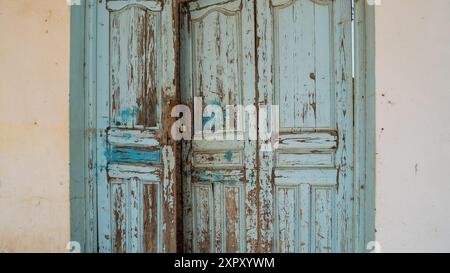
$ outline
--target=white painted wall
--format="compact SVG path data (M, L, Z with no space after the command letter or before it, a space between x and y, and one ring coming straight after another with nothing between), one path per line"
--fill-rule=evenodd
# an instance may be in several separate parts
M44 252L65 251L65 246L69 239L69 194L68 139L69 43L69 26L70 12L65 0L0 0L0 160L0 252Z
M450 251L450 121L450 11L450 0L382 0L382 5L376 8L377 94L377 143L378 149L377 172L377 238L385 252ZM65 0L0 0L0 125L0 252L22 251L63 252L69 237L68 102L69 32L69 11Z
M386 252L419 252L442 251L450 252L450 57L450 0L382 0L382 5L376 8L376 24L377 122L377 144L378 148L377 175L377 238Z

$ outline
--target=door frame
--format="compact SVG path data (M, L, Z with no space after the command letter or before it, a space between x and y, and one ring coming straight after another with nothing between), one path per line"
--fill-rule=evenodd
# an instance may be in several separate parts
M354 185L355 211L357 216L354 224L355 236L354 240L355 244L355 250L359 252L369 252L368 244L376 240L375 237L376 230L375 225L376 209L375 196L376 174L376 116L375 65L375 6L368 1L360 0L354 0L355 6L354 22L355 44L354 52L355 60L354 93L355 137L354 141L355 167Z
M98 252L97 224L97 186L95 178L95 163L96 108L96 2L81 1L81 5L75 5L71 7L70 94L70 219L70 235L71 241L80 243L82 253ZM367 252L367 244L375 240L375 183L376 179L375 166L376 153L375 86L375 25L374 6L363 0L355 0L355 73L354 84L355 134L355 152L354 209L356 217L354 223L354 249L358 252Z
M354 239L356 251L364 253L369 251L367 243L375 241L375 216L376 208L375 204L376 164L376 105L375 82L375 6L363 0L355 0L355 12L354 16L355 22L355 45L354 49L355 59L354 93L355 133L354 145L355 161L354 191L355 205L355 221L354 225L356 234ZM362 161L364 164L357 164Z
M70 236L72 242L79 242L82 253L98 253L97 214L97 190L95 162L96 158L96 90L96 68L96 56L97 52L96 43L96 37L97 1L81 1L79 5L71 6L70 79L70 216L71 225Z

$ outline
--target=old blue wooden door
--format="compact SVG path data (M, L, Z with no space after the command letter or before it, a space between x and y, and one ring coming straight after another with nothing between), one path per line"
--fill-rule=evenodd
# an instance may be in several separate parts
M95 158L98 192L98 243L100 252L175 252L180 239L177 235L177 228L183 230L183 249L187 252L348 252L354 250L353 141L353 110L351 0L209 0L187 1L181 5L181 68L177 74L178 1L107 0L94 2L97 9L96 50L97 108ZM271 152L261 150L262 142L251 139L239 129L252 127L248 120L243 120L243 126L230 129L234 135L243 135L243 140L197 140L183 143L183 155L170 135L173 120L170 116L172 108L178 103L176 86L181 81L181 100L192 108L199 97L201 106L254 105L260 114L264 105L279 105L280 146ZM177 183L183 183L183 221L177 221L179 197ZM208 127L215 116L199 117L203 127ZM177 176L178 159L183 156L183 178Z
M98 243L100 252L176 252L176 179L177 153L176 146L170 136L171 119L169 110L177 104L176 87L176 28L175 3L170 0L161 1L129 0L92 1L97 7L97 129L96 153L98 196Z
M200 0L187 3L182 9L181 54L182 100L193 107L195 98L200 96L202 105L279 105L280 144L277 150L269 152L259 150L261 143L246 139L242 141L213 141L195 140L184 144L183 158L185 163L183 185L184 205L184 251L193 252L349 252L354 250L353 231L353 95L352 62L351 0ZM209 126L207 119L202 126Z
M185 143L183 147L184 177L183 185L184 227L184 250L188 252L255 252L257 244L257 173L256 140L252 141L246 136L241 140L211 140L205 130L194 131L194 141ZM219 112L224 111L226 106L255 105L255 35L254 20L255 1L195 1L185 4L182 9L181 49L182 101L194 109L195 100L200 98L201 102L197 104L206 110L208 106L220 106ZM208 129L221 113L216 112L217 116L206 115L198 120L194 116L193 121L202 123L202 129ZM228 132L235 136L242 134L239 126L230 127ZM213 128L220 133L225 128Z
M262 211L260 215L261 227L261 249L265 251L286 252L349 252L354 250L353 239L353 118L352 38L351 25L352 2L348 0L273 0L269 1L257 1L258 7L257 27L260 44L258 51L258 87L260 103L280 104L280 148L274 153L260 153L260 203Z

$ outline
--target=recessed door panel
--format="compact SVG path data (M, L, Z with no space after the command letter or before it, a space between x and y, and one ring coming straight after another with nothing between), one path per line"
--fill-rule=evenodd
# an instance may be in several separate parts
M261 41L258 50L258 87L260 104L273 104L280 105L280 145L275 152L260 152L259 180L260 194L260 208L264 208L265 213L260 214L259 221L264 228L261 234L261 250L265 252L346 252L353 251L353 124L353 89L352 64L351 1L343 0L273 0L257 2L257 34Z

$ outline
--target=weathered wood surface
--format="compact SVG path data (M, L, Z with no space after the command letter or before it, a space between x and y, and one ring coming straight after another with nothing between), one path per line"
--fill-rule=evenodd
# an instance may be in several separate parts
M177 181L180 181L177 170L179 149L169 136L172 122L170 115L171 108L177 104L177 34L177 3L171 0L159 1L129 1L107 0L96 2L97 16L97 140L97 154L98 214L98 243L100 252L175 252L177 248Z
M184 249L189 252L230 252L229 244L235 245L236 234L241 235L241 251L252 252L347 252L353 250L353 102L351 24L351 1L339 0L301 0L237 1L191 1L182 7L181 49L182 101L192 106L194 96L201 96L206 104L231 105L241 103L265 105L280 105L280 118L281 136L279 149L274 152L262 152L250 140L242 145L232 142L209 142L195 141L184 145ZM234 186L245 187L244 201L245 207L242 228L235 224L236 233L228 231L228 219L240 219L243 209L225 203L239 204L226 194L225 187L234 181ZM243 176L232 174L241 164L244 168Z
M259 219L261 227L260 250L266 252L346 252L353 251L353 126L353 102L351 22L351 1L339 0L331 1L289 0L257 1L258 69L258 91L260 104L280 104L280 118L281 136L279 149L274 153L260 153L260 173L259 177L261 214Z
M256 252L258 235L257 216L257 174L256 141L250 141L247 137L246 141L195 141L184 144L183 154L184 170L183 192L184 208L184 250L188 252ZM255 56L254 1L240 0L236 1L193 1L182 5L181 48L182 102L193 107L194 97L202 97L205 105L220 105L224 110L227 105L255 105Z
M136 1L108 0L95 2L97 21L96 95L91 101L97 105L96 122L91 128L98 128L90 137L96 136L93 167L98 186L98 243L100 252L174 252L181 240L185 252L349 252L354 250L354 222L353 95L351 27L351 0L215 0L181 1L180 44L178 40L178 1ZM243 141L194 141L184 143L182 152L170 136L170 128L173 123L170 113L180 97L182 102L192 107L194 96L201 96L205 105L280 105L280 148L274 152L259 151L261 143L247 139ZM181 156L183 164L183 179L178 176ZM180 45L180 71L178 71L178 49ZM177 92L179 80L181 92ZM181 180L183 187L181 203Z

